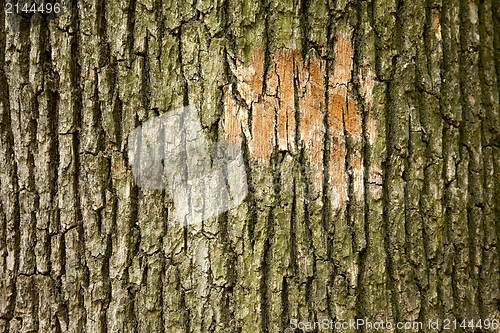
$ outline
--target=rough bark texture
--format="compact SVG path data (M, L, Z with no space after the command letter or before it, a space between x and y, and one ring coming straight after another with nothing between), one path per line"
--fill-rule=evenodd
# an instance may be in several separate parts
M500 110L500 3L496 0L185 0L79 0L72 10L58 18L41 22L20 21L27 29L13 30L0 4L0 332L287 332L291 319L307 321L355 319L405 321L500 319ZM137 188L127 156L127 134L150 118L184 105L195 105L210 142L225 141L241 144L246 164L250 192L243 204L200 225L183 226L174 218L171 192ZM440 332L424 326L423 332Z

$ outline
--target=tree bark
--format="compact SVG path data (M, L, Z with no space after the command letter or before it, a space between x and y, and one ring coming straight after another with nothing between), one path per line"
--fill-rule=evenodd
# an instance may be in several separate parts
M313 322L392 322L388 332L445 332L444 321L500 321L500 84L500 4L495 0L312 0L155 0L78 0L59 17L37 16L12 20L2 0L0 10L0 332L292 332L300 321L305 332ZM195 108L209 143L230 142L242 148L249 191L243 203L200 224L184 224L176 219L173 191L137 187L128 153L128 134L148 120L189 104ZM338 332L372 332L376 329L365 326L337 328ZM499 332L492 326L479 329L457 327L454 332ZM397 323L420 322L423 328L397 329ZM427 323L439 321L439 328Z

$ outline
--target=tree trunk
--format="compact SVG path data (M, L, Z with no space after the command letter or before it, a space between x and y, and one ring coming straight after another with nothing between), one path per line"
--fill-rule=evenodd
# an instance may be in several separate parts
M373 332L370 324L386 322L386 332L497 332L500 318L500 101L500 5L497 0L310 0L155 0L79 0L57 17L38 14L29 19L6 13L6 3L0 5L0 332L287 332L314 329L314 321L323 323L318 333L337 327L339 332ZM241 148L248 189L244 202L200 223L178 221L172 188L156 189L138 186L131 161L129 134L147 121L188 104L195 108L208 143L229 142ZM463 320L482 321L482 329L458 327ZM410 322L413 326L395 327Z

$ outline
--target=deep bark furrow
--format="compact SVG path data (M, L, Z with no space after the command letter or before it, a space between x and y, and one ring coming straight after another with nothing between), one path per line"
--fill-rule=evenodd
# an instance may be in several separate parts
M495 64L492 57L494 53L494 23L492 13L492 1L487 1L480 4L478 10L480 23L478 27L481 42L479 46L479 62L484 65L480 67L481 109L484 115L481 122L483 159L481 185L483 189L483 231L482 263L479 273L481 280L478 290L480 305L480 315L486 317L495 312L494 304L500 299L499 284L488 278L499 274L500 264L498 253L498 235L493 211L495 206L494 186L494 151L490 146L498 135L499 129L497 119L499 119L498 100L498 85L495 68Z
M17 325L12 320L14 316L14 309L16 300L17 290L16 284L19 266L19 236L20 210L18 198L19 187L18 183L17 166L14 156L14 137L12 127L10 99L10 89L9 82L5 74L5 66L0 71L0 134L1 138L0 153L0 166L2 171L0 181L2 217L1 228L1 249L0 274L1 280L0 285L2 290L1 297L0 316L2 319L2 331L8 332L10 325ZM5 64L6 52L6 45L8 41L5 26L3 26L0 41L3 50L0 53L0 64ZM3 5L0 5L2 8L2 13L0 17L0 21L5 23L6 19L4 14Z
M366 216L367 249L362 258L361 265L359 301L361 306L360 313L369 316L375 320L394 320L393 310L391 304L387 276L387 256L385 236L386 226L384 222L384 207L383 180L385 175L384 166L387 156L387 110L386 106L387 90L387 84L382 82L383 78L379 63L381 55L378 51L381 40L376 37L379 33L379 28L373 8L373 3L362 4L361 20L363 27L358 48L360 58L364 62L356 64L361 68L361 75L357 78L362 86L363 98L362 103L365 109L365 126L366 130L365 139L367 144L366 149L366 164L370 167L367 171Z
M459 310L458 318L468 318L479 317L478 269L481 265L483 234L482 226L483 214L482 208L483 204L483 191L481 183L482 175L482 140L480 99L480 86L478 55L479 41L478 26L478 7L476 3L461 1L460 8L461 32L460 38L461 46L460 68L461 72L460 78L462 98L463 121L460 126L461 162L464 174L458 173L459 184L463 182L465 194L462 221L467 222L463 235L460 240L464 245L464 252L459 254L458 259L464 274L462 279L463 287L462 294L464 306Z

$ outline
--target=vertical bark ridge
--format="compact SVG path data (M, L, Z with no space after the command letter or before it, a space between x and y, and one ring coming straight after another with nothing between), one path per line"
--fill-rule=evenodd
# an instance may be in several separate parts
M64 326L67 321L66 312L61 301L62 297L60 290L60 278L64 262L61 257L63 253L62 235L60 231L59 208L57 191L58 175L57 167L59 163L58 156L58 116L56 111L58 102L58 87L57 78L50 72L53 68L51 61L52 55L52 49L50 41L50 27L44 22L32 21L32 44L30 52L30 81L34 94L38 114L35 136L36 134L37 149L35 159L35 181L39 199L36 215L37 238L36 245L37 286L39 290L38 320L39 318L39 331L53 332L57 330L57 321Z
M404 247L402 240L404 229L403 209L404 201L404 190L401 176L405 166L403 158L406 157L407 141L406 133L408 124L407 115L401 93L406 88L400 76L398 82L394 82L395 75L401 75L401 66L393 67L397 59L398 45L403 45L406 30L394 32L405 16L398 12L400 2L392 1L385 4L377 0L373 5L374 27L378 36L377 43L377 76L383 81L387 81L386 96L387 101L384 106L386 115L385 120L386 157L384 171L383 194L383 213L381 238L383 239L384 251L387 256L385 262L382 267L385 268L384 277L386 281L387 294L385 302L388 314L378 320L397 321L402 315L396 303L400 292L403 292L401 277L397 277L397 271L402 265L402 255L401 251ZM406 85L411 84L411 75L410 80ZM394 151L397 145L399 151Z
M492 25L494 29L494 32L492 36L493 40L493 56L495 60L495 65L497 82L500 82L500 61L498 56L500 53L500 33L498 32L498 28L500 25L500 5L495 2L491 2ZM497 122L499 121L497 116ZM499 85L498 88L500 89ZM500 91L499 89L499 95Z
M494 155L494 142L500 131L499 127L498 92L498 84L494 62L492 57L495 53L494 48L494 22L492 10L492 2L488 1L479 4L478 9L479 22L478 31L480 37L479 52L479 62L484 65L479 67L480 83L480 94L481 98L480 107L484 115L481 119L481 126L482 138L481 142L483 159L481 183L484 189L483 196L483 219L482 223L483 233L482 259L479 274L481 278L478 291L480 317L499 318L499 310L492 305L497 303L500 296L499 284L489 279L493 275L499 275L500 263L498 252L498 235L495 221L493 217L495 206L494 190L495 186L493 180L495 176L493 159Z
M360 264L360 290L358 300L360 307L359 312L366 318L375 318L372 320L394 320L393 310L391 304L388 276L387 274L388 260L385 237L387 228L384 215L384 187L385 167L387 156L387 110L386 106L387 94L387 83L383 82L385 78L384 71L380 65L387 52L380 52L381 49L387 50L386 43L390 42L384 29L387 23L382 24L379 4L374 2L360 4L360 23L362 32L358 40L357 49L359 53L358 60L355 65L359 72L356 79L359 84L359 90L361 97L361 103L364 109L363 126L366 145L365 152L366 177L365 208L366 214L365 221L367 237L366 251L362 254ZM393 4L388 2L388 9ZM390 19L389 15L385 18Z
M353 220L359 217L360 209L360 201L363 196L362 175L363 169L362 150L362 124L361 109L355 96L353 83L354 51L357 12L351 9L355 2L347 1L330 5L331 15L330 32L328 45L329 53L327 87L327 104L328 116L326 120L329 148L325 151L330 155L325 157L328 162L326 185L328 202L324 204L324 210L330 210L326 215L330 220L325 222L325 232L330 233L329 240L330 246L329 255L333 268L329 283L330 292L328 306L333 320L354 320L359 312L356 308L356 289L358 285L358 259L360 240L364 237L361 232L363 225L353 223Z
M9 58L6 46L10 41L6 24L6 19L3 2L0 6L2 10L0 17L1 26L0 43L0 63L3 67L0 71L0 133L1 137L0 156L0 166L2 171L0 181L0 196L1 213L0 236L0 282L1 296L0 316L1 320L0 325L2 331L7 333L10 328L16 325L16 321L13 321L16 298L18 289L16 285L19 267L19 238L20 210L18 198L18 191L19 187L16 162L14 156L14 136L12 128L10 97L10 87L6 71L5 60Z
M463 289L459 291L459 296L463 301L458 314L459 318L479 317L478 283L477 279L479 275L478 269L481 264L481 251L483 236L482 224L483 216L483 194L482 187L479 183L482 176L482 142L481 120L482 116L480 108L480 83L478 62L479 58L478 9L477 3L461 1L460 8L461 34L460 33L461 51L460 63L461 71L460 79L462 99L463 120L460 127L460 150L462 161L463 173L458 173L459 183L462 183L465 196L462 217L465 224L464 233L460 240L464 245L464 250L458 258L458 263L463 272L463 277L459 280L462 285Z
M418 105L416 93L416 70L418 58L418 48L422 46L420 38L423 28L423 22L416 22L412 26L395 34L393 41L396 46L396 56L392 62L392 78L388 86L388 111L391 115L388 119L388 159L387 176L385 185L386 197L386 217L389 264L388 269L390 276L392 294L391 299L394 310L395 320L403 322L418 320L421 304L420 294L414 279L415 269L411 267L413 255L418 255L422 247L419 237L409 240L408 235L421 233L418 216L415 212L418 208L419 194L422 184L422 175L420 171L422 143L420 133L420 121L417 109ZM413 17L425 17L424 0L410 3L397 2L396 26L402 26L403 22L412 20L417 21Z
M29 84L30 36L30 31L21 29L19 35L11 30L6 32L7 41L12 47L5 54L5 60L12 65L12 71L6 71L9 103L10 117L10 128L12 135L12 153L8 158L13 158L17 171L17 187L16 200L18 204L19 211L18 224L10 231L18 234L13 237L18 241L9 245L15 246L14 252L16 256L16 262L7 265L15 269L15 297L13 313L13 318L9 324L9 330L14 331L23 327L29 330L38 330L38 297L35 291L35 277L36 263L34 247L36 243L36 222L34 213L38 199L35 186L34 163L34 156L36 149L35 135L37 112L35 108L34 95ZM20 20L19 24L24 27L30 24L28 20ZM27 40L23 44L23 39Z
M417 70L417 76L419 92L419 103L421 126L421 135L424 146L422 154L424 158L422 167L423 177L423 185L421 199L418 205L421 214L423 250L419 257L413 259L418 268L417 278L422 300L422 308L419 318L422 322L435 321L443 316L443 310L439 295L440 282L443 277L440 268L443 264L443 231L444 227L443 202L444 198L443 163L443 122L440 112L440 101L442 100L441 75L440 71L443 65L442 26L442 1L427 1L426 16L426 23L424 32L423 49L419 49L419 57L421 70Z
M80 118L81 128L79 151L80 161L82 171L79 184L80 204L82 222L84 233L85 255L85 262L88 272L89 285L84 296L84 303L87 320L85 331L106 332L108 327L106 311L110 301L109 261L111 253L111 234L113 226L113 218L110 214L115 208L109 191L111 162L110 157L110 142L105 139L110 138L106 130L109 102L104 87L100 89L104 84L102 77L106 69L104 62L104 20L100 13L104 10L104 6L94 1L79 3L80 27L78 38L79 52L86 55L94 55L84 57L81 61L81 67L80 80L82 89ZM117 142L114 138L109 141Z
M124 1L116 3L105 3L100 14L104 16L102 41L106 44L105 54L106 66L97 78L102 81L100 95L103 100L102 105L103 109L102 118L107 140L106 144L112 143L119 144L118 151L109 151L111 169L109 173L115 192L110 195L116 195L113 212L113 232L111 238L111 255L109 259L110 300L106 317L108 331L133 332L137 326L137 314L134 308L136 303L133 272L129 272L129 268L137 250L138 234L138 228L136 219L138 215L137 208L138 192L131 173L126 164L125 154L127 133L138 125L138 120L146 120L144 109L140 105L140 96L137 90L141 88L138 65L140 60L132 62L131 55L134 46L129 44L132 39L128 36L134 32L128 30L131 20L131 10L128 3ZM116 124L117 118L121 119L120 123Z
M442 30L443 42L443 69L441 113L445 122L443 129L444 178L445 182L445 226L444 249L444 273L440 292L444 315L452 320L456 319L457 314L453 310L457 303L456 287L461 288L457 283L457 273L452 264L454 259L457 240L457 236L464 233L457 229L464 224L459 222L463 205L460 201L463 196L459 191L461 187L458 181L458 170L460 158L458 149L459 141L459 127L462 120L462 109L460 101L459 62L459 24L458 17L459 13L457 3L443 2ZM458 249L462 249L461 245Z
M80 48L80 42L78 36L78 23L80 16L79 8L75 7L60 23L62 29L54 35L53 48L53 60L56 64L55 69L59 74L59 89L63 89L59 100L58 109L59 159L58 176L59 206L61 231L64 236L64 251L66 258L62 283L63 296L68 310L68 331L77 332L84 330L87 324L87 315L84 304L85 293L82 291L88 288L89 280L88 268L85 261L85 239L81 205L81 196L79 189L82 173L80 156L82 121L82 97L79 90L81 86L81 62L72 60L77 58Z

